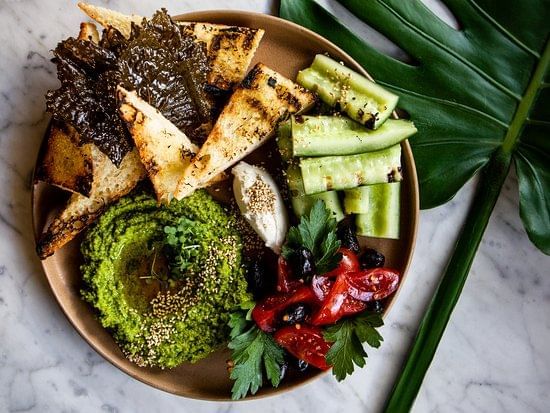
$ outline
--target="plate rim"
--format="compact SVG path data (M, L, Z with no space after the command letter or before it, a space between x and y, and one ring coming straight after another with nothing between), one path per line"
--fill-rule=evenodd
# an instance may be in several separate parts
M147 385L172 395L197 400L216 402L238 402L263 399L278 396L297 389L328 374L330 370L317 372L306 378L281 389L275 389L269 392L259 392L238 400L231 399L229 394L225 397L201 397L191 394L175 392L138 374L134 374L112 357L92 340L78 327L69 314L59 297L57 289L53 287L48 271L48 259L40 260L43 275L46 279L50 290L65 317L87 345L112 365L125 374ZM179 21L207 22L212 18L212 14L217 14L216 20L244 17L266 19L275 23L287 25L321 42L329 44L356 67L354 69L374 82L371 75L349 54L331 41L309 29L288 20L269 14L236 9L213 9L192 11L171 16L173 20ZM419 186L416 165L411 146L408 139L401 142L403 157L410 161L410 170L406 177L411 180L410 190L411 213L409 226L410 232L410 239L407 245L408 256L403 268L402 275L399 286L382 315L384 320L394 305L402 289L410 268L414 255L418 230L420 211ZM33 171L32 184L30 196L31 212L31 220L35 244L42 230L37 226L35 210L35 190L38 185L35 179L36 166L41 153L39 150ZM49 128L48 123L44 136ZM43 138L41 146L45 143ZM393 117L397 117L394 111Z

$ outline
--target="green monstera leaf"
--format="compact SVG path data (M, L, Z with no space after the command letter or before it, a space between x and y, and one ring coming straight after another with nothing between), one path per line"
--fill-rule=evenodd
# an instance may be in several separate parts
M505 151L507 156L514 159L520 184L521 215L530 239L545 253L550 254L550 126L550 95L548 67L549 52L547 44L550 27L550 0L513 1L474 0L445 0L446 4L460 22L461 30L455 30L440 19L419 0L341 0L341 4L360 19L383 34L412 56L414 64L407 64L379 52L352 32L324 7L312 0L282 0L280 13L282 17L294 21L317 32L336 43L363 65L378 82L400 95L399 106L411 114L419 131L411 142L419 174L422 208L431 208L447 201L499 151Z
M536 246L546 254L550 253L550 0L527 0L520 2L512 0L442 0L459 21L460 29L456 30L441 20L419 0L339 0L341 4L358 18L380 32L407 52L413 58L413 63L404 63L379 52L354 33L329 10L313 0L281 0L280 15L311 29L331 40L355 58L380 84L400 95L399 106L408 112L418 128L418 134L411 140L420 182L421 206L427 209L445 203L473 176L478 174L480 178L475 198L448 266L422 322L406 363L386 407L386 411L407 411L412 405L468 274L470 267L503 184L513 161L518 176L520 199L520 215L529 237Z

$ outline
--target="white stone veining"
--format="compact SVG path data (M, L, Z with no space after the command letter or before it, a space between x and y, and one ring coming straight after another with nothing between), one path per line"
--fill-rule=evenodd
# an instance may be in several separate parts
M132 379L103 360L76 333L60 311L47 285L34 251L31 227L30 198L30 175L46 123L43 97L46 90L57 86L50 51L59 40L75 33L83 17L72 2L60 0L0 0L0 412L46 411L117 412L230 412L340 412L379 411L402 361L426 304L443 269L470 201L473 187L470 183L446 206L422 212L415 257L408 277L382 331L385 341L379 350L371 351L367 366L339 385L329 376L292 392L274 398L237 404L198 402L163 393ZM518 214L517 180L512 176L508 180L493 215L466 285L414 407L414 412L550 412L550 259L535 249L524 234ZM165 0L157 4L176 13L199 9L231 8L276 13L276 3L269 1L240 0L192 1ZM110 0L108 6L123 11L149 15L157 5L152 2ZM366 33L372 41L379 42L375 35Z

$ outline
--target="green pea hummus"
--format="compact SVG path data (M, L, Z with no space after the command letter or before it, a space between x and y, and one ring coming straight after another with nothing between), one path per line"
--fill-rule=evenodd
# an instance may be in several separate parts
M230 309L250 299L247 291L242 262L242 243L233 218L204 191L199 191L181 201L172 201L169 206L158 206L156 200L146 194L127 196L106 210L97 223L87 234L81 246L84 262L81 268L84 282L83 297L96 308L102 325L112 331L115 339L127 357L141 366L173 367L185 362L194 362L205 357L227 340L227 325ZM192 231L177 235L187 248L193 249L193 262L189 271L181 271L178 279L169 275L171 264L163 250L166 240L165 226L176 226L178 222L192 223ZM177 264L185 268L185 262Z

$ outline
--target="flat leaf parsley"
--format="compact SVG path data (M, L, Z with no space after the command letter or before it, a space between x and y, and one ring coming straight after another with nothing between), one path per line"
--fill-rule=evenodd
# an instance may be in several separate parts
M355 317L341 320L336 324L325 329L324 338L328 341L333 343L329 351L326 356L327 363L333 366L333 374L339 382L348 375L352 374L354 370L354 364L362 368L365 364L365 358L368 356L363 347L364 342L368 343L371 347L378 348L383 340L382 336L378 332L375 328L383 326L383 322L380 314L376 313L366 312Z
M281 377L281 367L284 362L284 350L276 344L272 336L262 331L253 323L249 319L246 312L247 308L243 308L243 310L234 312L230 315L229 325L231 329L229 347L232 351L232 360L234 364L229 377L235 381L232 390L232 399L237 400L246 396L248 392L255 394L262 385L264 370L273 387L278 387Z
M312 252L315 262L315 266L318 274L322 274L328 272L336 267L341 259L341 254L337 252L340 246L336 231L337 222L327 208L322 200L318 200L311 209L309 216L302 216L299 225L295 227L291 227L288 232L286 243L283 247L282 254L286 260L291 260L298 248L304 247Z

